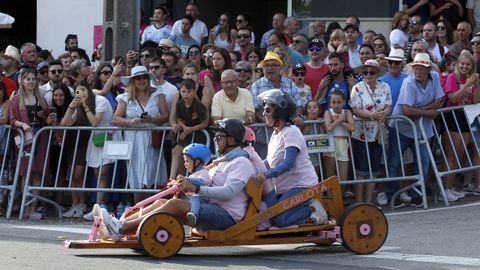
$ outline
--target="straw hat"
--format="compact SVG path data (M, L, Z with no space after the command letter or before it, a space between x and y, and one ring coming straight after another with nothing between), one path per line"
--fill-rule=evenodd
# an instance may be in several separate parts
M148 75L150 80L156 79L153 73L148 72L147 68L143 66L135 66L131 71L132 76L123 76L121 77L121 81L124 85L128 85L129 82L132 78L143 75Z
M411 66L420 65L424 66L425 67L430 67L431 65L430 57L429 54L425 53L417 53L414 59L414 61L410 63Z
M5 50L5 51L4 55L9 57L13 59L19 63L21 63L20 51L15 47L9 44Z
M405 60L404 55L404 50L402 49L393 49L388 56L389 57L385 57L385 59L395 61L403 61Z

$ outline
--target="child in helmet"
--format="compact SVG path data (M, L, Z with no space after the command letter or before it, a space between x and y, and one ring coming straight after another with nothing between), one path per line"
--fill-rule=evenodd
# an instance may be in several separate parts
M197 143L192 143L183 149L184 166L191 175L185 179L196 186L210 186L212 181L207 169L204 167L210 159L211 155L210 149L206 145ZM190 199L191 208L187 215L187 221L189 226L195 226L197 217L200 209L200 196L197 194L193 194ZM177 180L185 178L183 175L178 175Z

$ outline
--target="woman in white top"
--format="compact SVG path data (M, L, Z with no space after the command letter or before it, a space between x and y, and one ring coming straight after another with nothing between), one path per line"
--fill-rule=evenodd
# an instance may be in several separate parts
M164 95L154 91L149 82L155 78L153 74L148 72L144 66L133 67L131 76L125 76L121 78L123 84L127 86L126 93L117 96L118 105L113 118L112 123L116 125L128 127L150 127L162 124L168 120L169 114L168 107ZM162 153L157 149L153 148L152 143L152 132L148 131L124 131L124 139L132 142L132 154L131 159L128 165L128 173L127 180L131 189L135 189L159 187L164 183L167 178L166 164ZM134 193L134 198L135 202L139 202L143 197L140 193Z
M217 21L220 23L210 30L209 41L210 44L215 44L216 46L230 50L231 46L230 26L229 25L229 16L227 13L222 13L220 16L219 21Z
M392 30L390 33L390 38L389 36L390 41L391 49L401 49L405 50L409 39L408 37L407 28L409 24L409 19L408 14L405 13L401 11L399 11L394 14L392 21Z
M369 179L377 177L380 173L380 164L383 156L382 151L382 145L378 143L381 128L385 129L384 124L386 117L390 114L392 102L390 88L388 84L378 80L379 65L376 60L367 60L363 66L363 72L364 80L358 83L352 88L350 100L350 104L355 118L363 121L355 121L355 129L352 133L352 150L355 154L354 161L357 179ZM366 184L365 198L363 195L363 185L356 184L355 187L355 196L357 201L370 203L375 184Z

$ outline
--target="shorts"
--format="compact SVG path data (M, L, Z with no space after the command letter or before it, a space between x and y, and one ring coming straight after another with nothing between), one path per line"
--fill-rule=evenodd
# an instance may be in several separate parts
M202 230L223 230L236 224L236 222L230 214L225 210L218 205L214 203L210 203L204 200L200 201L200 208L198 214L196 225L195 227Z
M461 110L456 110L444 113L445 121L447 125L447 129L451 132L462 133L469 132L470 128L468 123L464 112L463 109ZM456 120L458 124L458 128L455 121Z
M362 141L352 138L352 151L354 154L354 162L355 168L357 175L364 177L370 177L369 160L367 156L367 151L366 142ZM382 150L382 146L376 141L372 142L368 142L368 154L370 158L372 177L377 177L380 173L381 168Z
M336 152L330 152L324 153L324 156L326 156L334 158L336 157L338 161L344 161L348 162L349 160L348 151L349 145L348 140L347 138L335 137L335 146Z

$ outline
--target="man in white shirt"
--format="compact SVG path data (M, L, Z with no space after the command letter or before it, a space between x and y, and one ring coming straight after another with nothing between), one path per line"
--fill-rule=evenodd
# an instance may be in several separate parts
M196 40L200 44L205 44L208 38L208 31L207 27L204 22L198 19L199 12L198 5L194 3L189 3L186 7L186 15L190 15L194 18L194 22L192 27L190 31L190 36ZM180 35L181 33L182 19L176 21L171 31L171 35Z
M145 41L150 40L155 41L157 44L161 39L168 38L170 35L172 30L171 26L167 25L168 10L164 6L159 6L154 9L153 18L154 24L151 25L145 28L141 38L142 45Z
M167 68L164 60L158 57L154 57L151 61L148 68L150 72L154 74L156 78L153 80L151 80L151 86L157 90L154 92L158 92L165 95L165 98L170 111L172 107L172 100L174 96L178 93L178 89L172 84L168 82L164 79L164 74Z
M431 58L432 56L432 61L437 64L440 64L443 58L443 55L448 52L448 48L445 47L439 44L436 40L436 31L437 33L436 25L432 22L427 22L423 27L423 38L429 45L428 51L429 51Z
M344 30L348 48L349 58L349 64L352 69L356 68L362 65L359 52L360 51L360 47L357 42L358 37L359 33L359 30L357 26L353 24L349 24L345 26Z
M53 87L62 82L63 76L63 68L62 64L60 60L54 60L49 63L48 68L48 76L50 80L49 82L39 87L40 92L42 96L50 107L53 103ZM74 91L70 86L69 88L70 92L73 97L74 93Z

